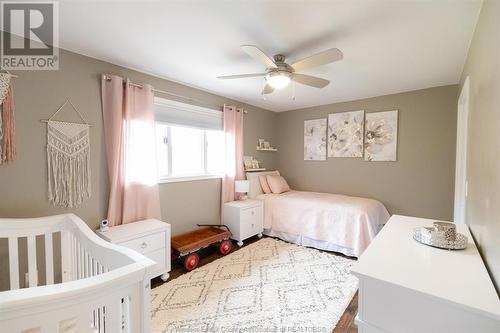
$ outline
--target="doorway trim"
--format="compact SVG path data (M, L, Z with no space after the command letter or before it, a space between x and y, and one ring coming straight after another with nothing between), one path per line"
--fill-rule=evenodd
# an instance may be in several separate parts
M470 92L470 82L469 77L466 77L458 100L457 123L456 157L455 184L454 217L454 223L465 223L466 213L466 208L467 188L468 184L467 179L467 157L468 135L469 110Z

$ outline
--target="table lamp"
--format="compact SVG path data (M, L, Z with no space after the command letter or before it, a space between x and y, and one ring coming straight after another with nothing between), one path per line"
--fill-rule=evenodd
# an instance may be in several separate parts
M241 196L241 200L246 200L247 198L246 193L250 192L249 191L250 185L248 180L236 180L235 183L235 192L238 193L243 193L245 194Z

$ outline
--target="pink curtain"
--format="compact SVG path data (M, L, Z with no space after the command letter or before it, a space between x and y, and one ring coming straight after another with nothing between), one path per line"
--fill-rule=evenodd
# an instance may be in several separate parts
M224 122L225 144L226 157L225 162L225 171L222 183L222 203L233 201L239 198L235 193L234 188L234 184L235 180L244 180L243 153L243 109L240 109L233 106L228 106L224 105Z
M102 76L102 98L104 129L110 187L109 201L107 218L111 226L152 218L160 219L160 206L156 167L153 100L153 94L151 86L145 85L141 88L130 85L129 81L117 76Z

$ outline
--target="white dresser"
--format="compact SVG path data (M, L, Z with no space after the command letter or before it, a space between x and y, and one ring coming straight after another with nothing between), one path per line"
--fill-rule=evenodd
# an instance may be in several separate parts
M140 221L121 225L109 228L108 230L103 232L99 230L95 232L102 238L112 243L122 245L138 252L149 258L157 263L151 278L158 276L164 281L168 279L171 268L171 249L170 245L171 231L170 224L154 219L148 219Z
M232 234L231 238L238 241L238 246L243 246L243 240L256 235L262 238L263 226L263 202L259 200L241 200L225 203L224 206L224 224L228 226Z
M359 297L359 311L356 319L360 333L489 333L500 333L500 300L466 225L457 225L457 232L464 234L470 239L467 250L451 251L425 246L412 239L412 232L415 227L432 226L432 220L394 215L389 221L358 260L352 271L360 280Z

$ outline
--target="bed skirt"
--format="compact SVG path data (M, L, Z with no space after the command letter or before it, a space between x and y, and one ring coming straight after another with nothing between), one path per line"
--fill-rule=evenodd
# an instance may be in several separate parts
M317 240L312 239L304 236L296 235L284 232L276 231L269 229L264 229L263 234L271 237L275 237L288 242L307 247L315 248L321 250L335 252L343 254L352 257L356 257L353 249L348 248L340 246L336 244L325 241Z

